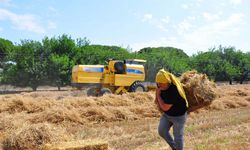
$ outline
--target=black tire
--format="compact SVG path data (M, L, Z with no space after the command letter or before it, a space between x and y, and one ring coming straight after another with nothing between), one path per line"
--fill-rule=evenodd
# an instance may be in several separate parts
M145 92L146 90L144 85L140 82L135 82L130 86L129 91L130 92Z
M87 96L98 96L99 90L98 88L89 88L87 91Z
M99 93L99 96L102 96L108 94L112 94L112 91L108 88L102 88Z
M123 62L116 62L114 65L114 67L116 71L117 74L121 74L125 73L124 64Z

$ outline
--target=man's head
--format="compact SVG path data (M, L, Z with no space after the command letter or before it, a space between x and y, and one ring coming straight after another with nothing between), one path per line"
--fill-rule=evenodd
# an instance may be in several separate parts
M158 88L161 90L167 90L169 88L170 84L166 83L156 83Z
M171 77L170 73L166 71L163 69L161 69L157 74L155 80L155 81L157 84L158 88L162 89L160 90L164 90L168 89L169 85L172 83L171 78Z

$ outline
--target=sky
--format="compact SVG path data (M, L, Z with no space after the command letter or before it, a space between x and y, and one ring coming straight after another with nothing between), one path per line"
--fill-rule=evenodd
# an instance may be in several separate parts
M145 47L174 47L182 49L186 54L191 55L196 54L201 51L207 51L212 48L217 47L221 45L226 47L233 46L238 50L245 52L250 52L250 0L70 0L0 0L0 37L11 41L17 44L24 39L28 39L40 41L46 36L50 38L59 36L63 34L68 34L73 39L82 38L86 37L93 44L110 45L119 46L137 51Z

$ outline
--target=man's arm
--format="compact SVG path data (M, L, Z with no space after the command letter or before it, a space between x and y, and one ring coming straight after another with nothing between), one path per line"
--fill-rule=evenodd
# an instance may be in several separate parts
M160 108L164 111L168 111L172 106L172 104L168 104L164 103L164 102L161 97L161 95L160 97L161 91L158 87L156 90L156 100L158 103Z

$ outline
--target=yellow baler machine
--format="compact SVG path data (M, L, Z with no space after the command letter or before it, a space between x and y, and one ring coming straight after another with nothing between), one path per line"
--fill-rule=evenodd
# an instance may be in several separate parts
M79 88L86 86L91 87L87 93L90 95L102 95L106 93L114 93L118 94L121 93L130 92L145 91L146 89L142 83L145 79L145 72L143 63L147 62L145 60L137 59L129 59L127 60L108 60L106 65L77 65L73 67L72 72L72 85Z

